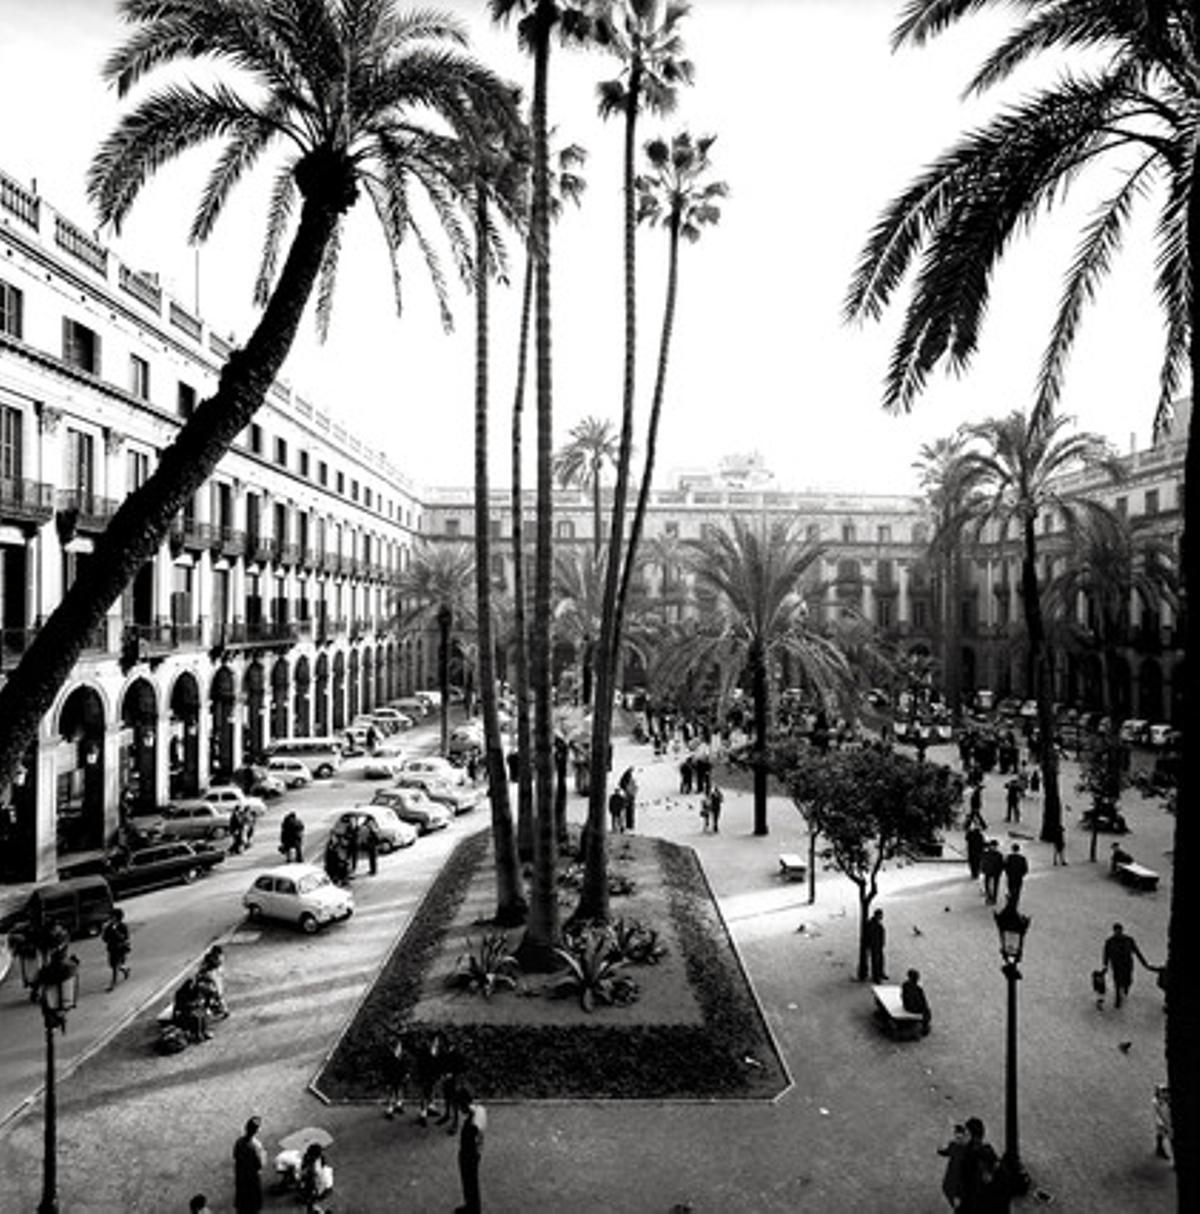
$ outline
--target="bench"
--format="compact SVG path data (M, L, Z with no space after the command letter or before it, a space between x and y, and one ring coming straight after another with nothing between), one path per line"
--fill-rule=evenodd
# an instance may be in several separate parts
M1156 890L1160 874L1148 868L1135 862L1125 862L1117 865L1117 875L1119 879L1141 891L1152 892Z
M876 1017L891 1037L898 1039L903 1039L915 1037L921 1034L923 1019L919 1013L907 1011L903 1006L900 985L896 984L872 985L872 992L876 1007Z
M803 880L807 873L807 867L805 861L796 853L781 853L779 857L779 864L780 876L786 880Z

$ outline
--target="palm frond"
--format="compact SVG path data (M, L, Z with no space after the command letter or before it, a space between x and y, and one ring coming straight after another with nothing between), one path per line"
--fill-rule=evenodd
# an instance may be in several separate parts
M267 225L259 267L254 286L253 300L260 306L265 306L270 296L275 277L281 243L292 213L297 194L294 175L295 159L289 159L276 174L269 200Z

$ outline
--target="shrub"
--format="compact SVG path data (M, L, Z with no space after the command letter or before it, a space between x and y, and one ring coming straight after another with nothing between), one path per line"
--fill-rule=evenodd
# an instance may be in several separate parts
M499 988L516 989L520 968L517 959L510 953L506 934L498 931L486 932L476 948L470 936L466 937L467 953L459 957L456 970L447 977L446 982L449 987L483 995L487 999Z
M567 966L567 973L550 983L546 989L553 996L578 995L582 1009L590 1012L598 1002L607 1005L626 1005L635 1001L638 994L637 983L620 972L626 963L617 950L613 930L602 925L585 925L564 937L565 946L554 950Z
M667 952L666 947L659 942L659 934L657 930L644 925L639 921L622 918L617 920L612 929L616 950L621 958L634 964L656 964Z

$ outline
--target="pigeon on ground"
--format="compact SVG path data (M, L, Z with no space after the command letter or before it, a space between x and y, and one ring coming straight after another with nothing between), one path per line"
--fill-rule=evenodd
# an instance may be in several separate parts
M913 935L920 937L924 934L920 928L913 924L912 929Z
M1119 1050L1123 1053L1128 1053L1130 1050L1132 1045L1132 1041L1125 1041L1118 1043Z

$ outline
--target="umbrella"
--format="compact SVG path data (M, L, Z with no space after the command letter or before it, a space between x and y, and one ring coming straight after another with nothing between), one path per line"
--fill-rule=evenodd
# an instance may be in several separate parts
M315 1126L307 1126L290 1133L279 1140L280 1148L284 1150L302 1150L312 1143L317 1143L323 1148L333 1144L333 1135L325 1129Z

